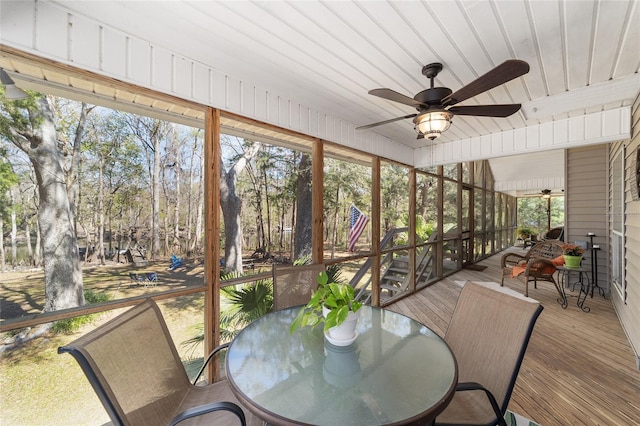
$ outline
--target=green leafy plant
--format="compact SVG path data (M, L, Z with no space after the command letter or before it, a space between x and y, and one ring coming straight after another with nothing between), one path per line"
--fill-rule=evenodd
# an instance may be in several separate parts
M518 237L521 239L526 239L531 237L531 235L535 234L535 230L533 228L526 226L520 226L522 227L518 227L516 232Z
M99 314L89 314L57 321L52 325L52 331L57 334L71 334L75 332L85 325L92 323ZM85 300L87 304L103 303L111 299L107 293L98 293L91 290L85 290L84 293Z
M355 293L352 287L348 284L334 282L329 279L329 275L325 272L321 272L318 276L317 280L318 284L318 288L312 295L309 303L302 308L290 326L290 332L293 333L298 329L307 326L315 327L324 320L324 330L326 331L332 327L341 325L347 318L349 311L357 312L363 304L355 300ZM323 306L330 310L325 319L322 312Z

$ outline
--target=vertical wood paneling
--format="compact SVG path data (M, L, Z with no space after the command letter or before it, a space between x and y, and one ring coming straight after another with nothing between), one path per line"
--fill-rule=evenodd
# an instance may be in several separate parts
M69 61L68 52L69 39L68 24L69 15L64 11L52 6L48 3L38 2L37 5L35 38L35 49L46 52Z
M0 27L2 30L2 38L29 48L35 47L33 38L36 18L36 3L26 2L0 2Z
M109 75L120 76L126 76L126 63L127 39L125 35L119 32L106 28L100 27L100 38L102 42L101 46L99 47L101 54L100 69ZM76 58L76 63L82 60L78 57Z
M225 99L226 109L233 112L238 112L241 110L240 105L242 94L241 87L244 82L232 76L226 75L226 94Z
M226 103L227 83L226 76L222 73L215 70L210 70L209 79L210 77L210 89L211 91L209 101L212 105L219 105L221 109L226 109Z
M70 34L69 36L71 40L69 44L70 48L69 56L71 60L76 57L80 57L84 59L90 67L97 69L100 64L100 50L95 48L100 45L100 29L98 24L90 21L78 19L71 17L69 27Z
M128 55L126 60L128 65L128 68L126 74L130 79L140 85L148 86L151 82L151 46L146 42L133 38L135 39L128 39ZM203 76L205 83L206 81L206 75Z
M173 54L168 50L160 47L154 46L152 52L152 85L160 89L161 91L171 93L173 88L172 77L174 69Z
M209 68L205 67L198 63L194 63L194 67L193 72L194 75L193 80L193 86L192 91L194 99L202 103L206 103L209 99L210 89Z
M183 57L175 55L172 55L172 74L173 78L172 83L173 92L183 98L194 98L192 91L193 70L192 66L193 62Z

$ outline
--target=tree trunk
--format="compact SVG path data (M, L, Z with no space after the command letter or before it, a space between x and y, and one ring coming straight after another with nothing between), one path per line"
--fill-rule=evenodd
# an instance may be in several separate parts
M77 229L76 216L76 205L79 205L80 189L79 178L80 168L81 146L83 136L87 121L88 114L96 107L94 106L90 107L86 104L82 103L79 117L74 138L72 155L70 167L66 174L66 182L72 219L74 230Z
M180 210L181 202L180 204L181 193L180 180L181 182L180 169L181 171L180 164L181 160L180 151L177 147L176 160L176 165L174 169L176 178L175 199L174 213L173 236L173 250L181 252L181 245L179 229L180 229ZM176 139L176 144L180 143Z
M336 189L336 193L335 204L333 232L332 242L331 247L332 245L331 259L334 259L335 255L335 248L337 244L338 234L339 214L340 186L338 185Z
M160 179L160 165L161 161L160 154L160 136L156 133L153 139L153 163L152 182L153 192L151 226L152 235L151 260L156 260L160 253L160 194L161 190Z
M243 154L229 171L225 172L223 165L220 163L221 183L220 194L221 206L223 215L225 232L225 271L242 273L242 251L243 241L241 217L241 201L236 192L236 178L244 169L248 161L256 155L262 146L262 143L254 141L250 146L246 148Z
M98 206L98 234L97 255L99 259L101 265L105 265L104 254L104 234L105 230L104 205L104 167L105 159L101 155L99 165L99 183Z
M185 244L185 249L188 255L193 251L193 225L195 222L193 215L194 211L193 206L193 192L195 176L194 161L198 147L198 138L199 132L194 135L193 142L194 142L191 150L189 162L189 176L188 181L189 183L187 191L187 202L186 225L186 232L187 232Z
M31 266L33 266L33 249L30 234L31 233L30 220L31 219L27 218L25 220L25 242L27 250L27 257L28 259L27 264ZM0 235L2 235L1 232Z
M202 234L203 222L204 200L204 187L203 180L201 177L199 185L198 198L197 196L198 202L196 216L195 233L192 245L190 250L195 251L199 246L200 242L200 238ZM204 175L204 156L202 154L200 164L200 176L203 177ZM216 259L214 260L217 262L220 260Z
M52 112L47 100L43 97L36 100L38 108L30 113L38 115L39 126L33 133L20 129L10 128L12 142L27 154L34 168L39 194L38 219L44 266L45 288L45 304L44 311L52 311L84 305L82 276L73 221L64 174L57 145L58 141Z
M298 167L296 198L296 217L294 243L294 260L311 255L312 223L312 192L311 184L312 180L311 167L311 157L307 154L302 154Z
M42 241L40 232L40 228L36 223L36 241L35 245L34 264L35 267L39 267L42 266L43 259L42 258Z
M267 252L272 250L271 214L270 199L269 195L267 178L266 171L266 166L261 167L262 175L262 181L263 191L265 195L266 213L267 217L266 218L267 227L266 234L266 243L265 248Z
M17 267L17 229L16 210L15 193L13 189L8 192L10 193L11 213L11 230L10 234L11 240L11 253L12 257L11 262L13 268Z
M241 209L241 199L235 194L235 177L228 174L225 178L221 180L221 203L224 221L225 235L225 271L230 272L235 271L239 273L243 273L242 262L242 232Z
M4 226L4 222L1 215L0 216L0 272L4 272L5 270L5 257L4 240L3 236L4 232L3 230Z

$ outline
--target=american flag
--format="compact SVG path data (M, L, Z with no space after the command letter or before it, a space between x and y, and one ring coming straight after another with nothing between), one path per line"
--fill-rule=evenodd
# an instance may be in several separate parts
M350 209L350 223L349 242L349 246L348 248L350 252L355 252L355 245L360 236L364 230L369 220L369 218L365 215L357 208L353 204Z

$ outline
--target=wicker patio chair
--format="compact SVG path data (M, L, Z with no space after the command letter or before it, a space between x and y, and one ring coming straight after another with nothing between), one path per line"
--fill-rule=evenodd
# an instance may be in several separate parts
M504 417L533 328L543 308L537 301L525 297L510 289L499 287L497 283L480 283L467 282L462 290L446 333L445 340L455 355L458 366L458 384L452 401L436 419L435 425L506 425Z
M516 253L507 253L501 257L502 276L501 285L504 285L504 278L513 278L518 279L524 283L525 287L524 295L528 298L528 285L532 280L536 289L538 281L544 281L553 283L561 298L565 297L554 277L556 270L554 260L562 256L562 243L556 240L537 242L524 256Z
M317 276L326 269L323 264L318 264L298 266L286 266L274 264L272 269L274 294L273 302L274 310L279 310L294 306L307 304L309 302L311 295L317 288Z
M149 426L182 424L189 425L212 424L220 425L261 424L253 415L242 409L230 389L226 380L203 386L196 386L190 383L159 308L153 300L148 299L58 350L59 353L70 353L79 364L114 424L123 425Z

